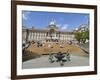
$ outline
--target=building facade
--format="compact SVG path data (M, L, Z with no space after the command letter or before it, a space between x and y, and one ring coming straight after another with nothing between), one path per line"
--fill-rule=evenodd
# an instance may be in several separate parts
M47 27L46 29L41 29L41 30L33 28L28 29L28 28L23 27L22 32L22 39L23 43L35 41L36 43L37 41L44 42L63 42L72 41L76 40L74 36L74 34L75 33L71 32L60 31L56 25L54 21L51 21Z

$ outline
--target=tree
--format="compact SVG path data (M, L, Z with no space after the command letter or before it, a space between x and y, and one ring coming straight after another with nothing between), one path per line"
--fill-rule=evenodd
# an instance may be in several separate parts
M82 34L79 32L75 32L75 37L80 44Z
M89 39L89 30L87 30L86 33L86 39L90 40Z
M82 42L85 43L87 39L88 41L89 39L89 30L85 30L87 31L82 32Z
M87 39L88 41L89 39L89 30L85 30L87 31L75 32L75 37L78 41L80 44L80 42L85 43Z

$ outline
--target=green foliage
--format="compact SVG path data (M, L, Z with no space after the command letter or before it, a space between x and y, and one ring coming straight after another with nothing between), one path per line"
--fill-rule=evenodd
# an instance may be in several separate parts
M89 30L85 30L87 31L75 32L75 37L78 41L80 44L80 42L85 43L87 39L88 41L89 39Z
M80 32L76 32L75 34L75 38L80 42L81 38L81 33Z

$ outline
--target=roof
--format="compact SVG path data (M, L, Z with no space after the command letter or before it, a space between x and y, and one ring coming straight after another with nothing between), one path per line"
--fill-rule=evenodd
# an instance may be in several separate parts
M43 33L50 32L50 30L44 29L45 30L35 29L28 29L29 31L34 32L38 32ZM73 34L73 32L66 32L60 31L56 31L57 33L66 34Z

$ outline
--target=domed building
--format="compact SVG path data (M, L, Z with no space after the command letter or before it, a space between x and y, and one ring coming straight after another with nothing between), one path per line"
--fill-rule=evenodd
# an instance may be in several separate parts
M33 28L35 27L31 28L27 28L23 27L22 32L22 38L23 42L26 42L24 43L29 42L35 41L36 43L37 41L42 42L61 42L74 41L75 40L74 35L74 33L73 32L69 32L65 31L67 32L63 31L60 31L57 26L55 22L56 21L52 19L49 23L47 27L45 28L47 29L40 29L42 30L38 29Z

